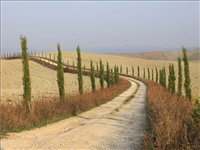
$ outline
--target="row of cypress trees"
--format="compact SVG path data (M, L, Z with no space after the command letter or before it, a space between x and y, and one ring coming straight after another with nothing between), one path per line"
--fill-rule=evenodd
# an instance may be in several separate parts
M22 57L23 71L23 88L24 92L23 96L25 104L28 110L30 110L31 106L31 83L29 67L29 56L27 46L27 40L25 36L21 36L20 40L21 40ZM112 84L120 82L119 81L119 67L115 65L114 69L115 70L111 69L107 61L106 70L106 75L104 71L104 66L101 59L100 60L100 67L98 70L98 63L97 66L97 74L99 74L100 85L102 90L104 87L104 80L106 80L108 89ZM58 53L57 58L57 82L59 91L60 99L62 99L65 97L64 80L64 73L62 59L62 55L60 47L60 43L57 46ZM184 70L185 79L184 86L186 98L190 99L190 101L192 97L191 94L191 82L189 70L189 63L187 55L187 51L184 47L182 50L183 54ZM83 92L83 84L81 54L79 46L77 48L77 73L78 77L79 93L82 94ZM173 64L169 64L168 90L173 93L175 93L175 79L176 81L174 66ZM182 73L181 60L182 59L178 58L178 95L181 96L182 94ZM95 71L92 60L91 62L90 67L90 74L92 90L94 92L96 88L95 81ZM166 88L166 74L165 67L163 67L159 72L159 82L162 86ZM156 81L158 84L158 71L156 67ZM138 71L138 77L140 77L140 70L139 66L137 67ZM150 79L150 71L148 67L148 79ZM153 69L152 70L152 80L154 80L154 76ZM134 69L132 65L132 74L134 77ZM120 72L122 72L122 66L120 66ZM143 77L145 78L145 68L144 71ZM127 75L128 73L128 67L127 69Z
M109 64L107 61L106 72L105 74L104 67L104 66L101 59L100 60L100 68L98 68L98 62L97 64L97 68L96 73L92 60L91 60L90 64L90 76L92 89L93 93L96 90L95 75L99 76L100 85L102 90L104 87L104 81L105 79L107 83L107 87L110 88L114 83L118 83L119 81L119 70L117 66L114 67L114 70L110 68ZM23 97L26 107L27 105L27 110L31 110L31 81L29 67L29 55L27 47L27 39L25 36L21 36L20 40L21 40L22 59L23 69L23 90L24 92ZM57 58L57 82L59 94L61 100L64 99L65 95L65 91L64 82L65 84L64 77L64 71L63 67L62 54L60 46L60 44L57 44L57 49L58 53ZM83 73L82 68L81 51L79 46L77 46L77 69L78 81L79 93L83 95ZM50 60L51 59L51 55L49 55ZM43 53L42 52L42 57L44 56ZM48 55L45 55L46 59ZM54 56L54 61L55 59L55 54ZM86 70L85 68L84 71Z
M187 50L184 48L182 48L183 57L184 69L184 78L185 76L184 85L185 95L187 99L191 100L192 99L191 88L191 83L189 67L189 63L187 54ZM169 68L168 85L168 89L170 92L174 94L176 90L175 89L176 86L175 85L176 76L175 75L174 65L173 64L169 64ZM182 79L183 81L182 70L181 59L182 58L178 57L178 86L177 95L182 96ZM166 87L166 76L165 71L164 72L165 75L162 75L162 71L161 70L160 79L160 84ZM164 71L166 69L164 67L163 69Z
M98 69L98 62L96 65L96 71L99 72L99 77L101 89L105 88L104 87L104 80L106 80L108 89L113 83L118 83L119 79L119 67L117 66L114 67L114 71L110 68L109 64L107 61L106 70L106 79L105 77L104 66L101 59L100 60L100 65ZM187 51L184 47L182 51L183 52L184 70L185 76L185 80L184 85L186 97L191 100L191 82L189 72L189 64L187 55ZM80 94L84 93L83 92L83 86L82 71L81 58L80 49L78 45L77 50L77 66L79 89ZM169 64L169 68L168 85L168 90L173 93L175 93L175 82L176 78L175 73L174 66L173 64ZM155 80L158 84L158 80L162 86L166 88L167 87L166 80L166 71L164 66L158 73L158 69L156 67L156 76ZM178 95L181 96L182 94L182 71L181 60L182 59L178 58ZM92 91L95 91L96 87L95 86L95 71L92 60L91 62L90 71L91 83L92 87ZM152 68L151 75L151 80L155 81L154 80L154 71ZM138 77L140 77L140 68L139 66L137 67ZM148 74L148 78L150 81L150 70L151 69L147 68ZM134 68L132 65L132 74L134 77ZM143 78L145 78L145 67L144 69ZM120 66L120 73L122 73L122 66ZM128 66L126 69L126 73L128 74Z
M156 83L160 83L163 87L167 88L170 92L174 94L176 91L176 83L175 85L176 78L174 66L174 64L169 64L169 68L168 83L168 87L167 87L166 78L166 70L164 66L162 69L158 70L156 66L156 68L151 70L151 73L149 68L147 68L147 78L148 80L152 79L150 80L154 81L154 79ZM187 99L191 100L192 96L191 93L191 83L189 67L189 63L187 54L187 50L184 48L182 48L183 57L184 67L184 73L185 77L184 84L185 95ZM183 86L182 82L183 78L182 73L182 64L181 66L182 61L180 57L179 56L177 61L178 65L178 84L177 95L182 96L182 86ZM146 70L144 67L143 69L143 77L145 80L146 76ZM140 68L138 65L137 70L137 76L140 77ZM132 76L134 76L134 68L132 65ZM126 67L126 72L127 76L129 74L128 69L128 67ZM120 66L120 72L122 75L122 66ZM155 79L154 76L154 70L155 72ZM151 78L150 78L150 74L151 74Z
M168 90L173 93L175 93L175 82L176 78L175 74L174 65L173 64L169 64L169 71L168 84Z

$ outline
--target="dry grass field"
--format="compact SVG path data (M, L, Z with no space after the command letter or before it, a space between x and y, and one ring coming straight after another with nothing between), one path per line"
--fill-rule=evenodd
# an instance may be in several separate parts
M101 58L104 64L108 61L112 68L115 65L122 65L123 69L123 73L126 73L126 67L130 68L129 69L129 75L133 75L131 70L133 64L134 67L136 77L137 75L137 66L140 65L140 76L143 77L143 68L149 67L151 71L151 69L157 67L159 69L165 66L167 70L168 75L168 63L175 63L176 75L177 73L177 62L175 61L148 60L147 59L131 58L121 56L101 54L91 53L86 53L82 52L82 60L84 65L89 69L90 64L90 60L93 60L96 68L96 64ZM22 82L22 67L21 60L2 60L1 79L1 100L12 101L13 99L19 101L17 100L22 100L23 89ZM40 65L34 62L30 61L31 76L32 86L32 92L33 100L39 100L51 97L58 96L58 92L56 78L56 72ZM190 71L192 83L192 94L194 98L200 97L200 89L199 85L200 81L200 61L199 60L195 61L190 61ZM78 92L78 86L77 75L73 74L65 73L65 88L66 94L74 94ZM67 52L63 51L63 59L65 63L69 62L70 66L74 62L76 66L76 52ZM84 76L84 91L91 91L90 81L89 77ZM99 80L96 80L97 88L99 87ZM51 58L53 58L53 55L57 53L53 52L51 54ZM147 70L146 72L146 78L147 76Z
M178 70L177 72L178 65L176 61L153 60L142 59L136 58L130 58L121 56L102 54L92 53L88 53L82 52L82 57L83 65L86 65L84 66L89 67L90 63L90 60L93 60L95 62L99 62L99 59L102 59L103 63L106 64L107 60L111 66L114 67L114 65L122 65L123 69L123 73L126 73L126 67L130 68L129 69L129 73L131 76L132 72L131 69L133 64L136 76L137 74L137 66L139 65L141 69L140 70L140 74L142 78L143 76L143 68L147 68L148 67L151 69L156 67L159 69L160 69L164 66L166 67L167 75L168 77L168 67L169 63L173 63L175 65L176 75L177 77L178 75ZM195 60L197 61L190 61L190 70L192 85L192 94L194 98L200 97L200 85L199 87L200 81L200 60ZM76 60L77 56L76 57L76 52L69 52L63 51L63 58L65 63L66 63L68 59L70 65L72 65L74 60L75 64L76 64ZM51 54L51 58L55 54L57 53L53 52ZM146 72L146 78L147 76L147 70Z
M123 56L131 58L139 58L143 59L158 60L171 60L176 61L177 59L177 57L181 57L182 55L182 51L175 50L173 51L154 51L139 53L127 53L117 54L115 55ZM190 50L186 53L188 54L188 59L192 61L193 60L200 60L200 49L192 49L194 50Z
M22 80L22 64L21 60L17 59L15 60L1 60L2 64L1 73L0 71L1 77L1 100L5 101L22 100L23 89ZM58 96L58 91L57 82L56 71L49 69L38 64L32 61L30 61L31 83L32 81L32 94L33 100L39 100L52 97ZM75 74L65 73L65 87L66 95L68 94L72 95L73 94L78 93L78 84L77 75ZM91 91L90 78L86 76L83 76L84 86L84 90L87 91ZM97 89L99 86L99 80L96 80Z

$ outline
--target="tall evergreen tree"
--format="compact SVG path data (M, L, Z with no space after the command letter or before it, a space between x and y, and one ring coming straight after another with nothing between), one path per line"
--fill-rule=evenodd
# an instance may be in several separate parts
M95 78L95 71L92 60L91 59L90 66L90 76L92 89L93 93L96 89Z
M182 94L182 71L181 60L178 56L178 95L181 96Z
M154 81L154 72L152 67L152 81Z
M145 80L145 67L143 70L143 77Z
M104 68L101 58L100 61L100 84L102 90L104 87Z
M171 93L172 91L172 66L173 65L169 64L169 70L168 83L168 89Z
M115 64L114 71L114 83L118 83L119 81L119 70L117 66Z
M160 73L159 78L159 82L162 86L166 88L166 76L165 67L164 67L158 72Z
M111 82L112 86L114 83L114 73L112 68L111 70Z
M106 75L107 87L109 88L111 83L110 78L110 67L108 61L107 64L107 70Z
M175 86L176 88L175 83L176 78L175 74L174 65L172 63L171 69L172 73L170 74L172 74L171 78L172 82L171 80L172 84L172 93L175 93Z
M163 85L166 89L166 74L165 67L163 67Z
M126 73L128 76L128 67L126 67Z
M119 67L117 65L117 84L119 81Z
M122 64L120 67L120 72L122 75Z
M190 76L189 63L187 54L187 50L184 48L182 48L183 56L184 68L185 80L184 84L186 99L187 97L190 101L192 97L191 90L191 81Z
M64 73L62 61L62 54L60 48L60 44L58 44L57 47L58 52L57 59L58 60L57 65L57 82L59 90L60 99L63 99L65 95L64 84Z
M31 81L30 77L29 64L29 59L27 47L27 40L25 36L21 36L21 43L22 57L23 73L23 79L22 77L23 83L23 98L26 106L29 111L31 107Z
M148 80L150 80L150 69L148 67Z
M132 64L132 75L134 78L134 66Z
M138 69L138 77L140 77L140 70L139 65L137 69Z
M82 70L82 66L81 55L80 48L81 47L77 46L77 68L78 78L79 92L81 95L83 92L83 83Z
M158 83L158 70L156 66L156 83Z
M162 86L163 75L162 71L164 70L160 69L159 72L159 82Z

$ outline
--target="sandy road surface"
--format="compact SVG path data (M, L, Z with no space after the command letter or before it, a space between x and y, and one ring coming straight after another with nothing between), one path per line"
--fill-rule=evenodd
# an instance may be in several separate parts
M129 150L137 149L141 149L141 143L144 132L145 124L145 106L146 86L142 83L136 80L128 78L132 85L129 89L115 98L111 101L98 107L74 117L51 124L45 127L35 129L30 131L26 131L19 133L12 133L6 138L2 139L1 144L2 149L118 149L122 150L123 149Z

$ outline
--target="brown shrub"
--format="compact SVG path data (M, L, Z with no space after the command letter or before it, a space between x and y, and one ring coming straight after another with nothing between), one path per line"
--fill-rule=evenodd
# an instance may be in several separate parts
M148 108L147 118L149 125L149 131L148 131L144 141L145 149L200 149L200 122L195 121L192 117L192 111L195 105L190 101L176 95L171 94L168 90L157 84L151 81L144 80L148 88L147 95Z
M2 134L8 132L16 131L20 131L24 129L30 129L34 127L38 127L58 120L66 118L72 115L75 115L79 113L87 110L104 103L112 99L130 87L131 85L129 81L122 79L121 78L119 82L117 85L113 85L112 87L101 90L100 89L93 92L85 93L81 95L75 95L66 97L63 101L60 101L59 98L55 98L51 100L36 101L32 102L32 108L30 112L27 112L22 103L12 104L5 104L1 103L0 106L1 113L0 114L1 123L0 124L0 134Z

